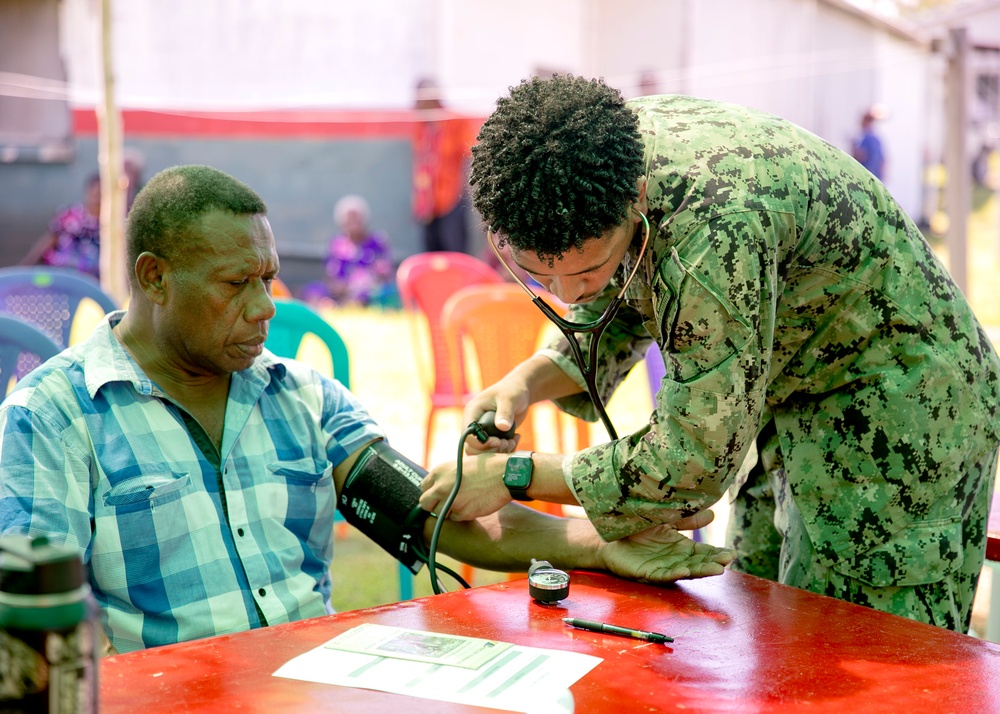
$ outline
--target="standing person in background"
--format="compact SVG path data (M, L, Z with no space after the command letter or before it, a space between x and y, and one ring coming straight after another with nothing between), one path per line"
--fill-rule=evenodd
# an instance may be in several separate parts
M882 141L874 130L874 123L881 115L874 107L863 115L861 121L861 131L854 144L852 155L858 161L876 177L880 180L884 180L885 159Z
M99 278L100 249L99 244L101 193L100 176L96 173L87 176L83 200L60 209L51 220L48 231L38 239L30 251L21 261L21 265L34 265L38 264L59 267L73 268L94 278Z
M440 90L432 79L421 79L416 86L416 103L419 119L414 139L413 212L416 220L422 225L424 249L428 251L445 251L468 252L468 242L466 185L468 162L476 128L469 118L459 116L445 109L440 99Z

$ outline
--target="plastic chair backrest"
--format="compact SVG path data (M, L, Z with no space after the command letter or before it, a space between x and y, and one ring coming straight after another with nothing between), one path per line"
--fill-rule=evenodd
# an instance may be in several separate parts
M0 315L0 379L1 399L7 395L18 381L45 361L59 353L62 349L48 335L32 325L12 316Z
M264 346L278 356L305 361L327 376L334 377L350 390L350 360L346 344L335 328L318 313L303 302L293 299L275 299L276 314L270 322L268 338Z
M426 318L429 330L434 371L434 379L431 391L432 404L459 405L468 391L461 368L456 379L450 367L447 347L441 327L441 312L445 303L457 290L471 285L486 284L503 284L503 280L497 271L482 260L463 253L441 251L416 254L403 259L397 271L397 283L403 306L420 313Z
M446 302L442 311L442 326L453 370L465 362L465 341L469 342L475 355L483 387L494 384L516 366L532 355L546 336L549 328L555 329L519 286L509 283L498 285L474 285L456 291ZM532 405L517 428L520 438L518 450L535 451L535 417L538 405ZM527 504L539 510L556 515L563 515L562 505L536 501ZM462 576L468 583L473 581L474 567L462 566ZM545 298L548 303L560 312L557 301ZM559 415L555 414L556 428L559 429Z
M541 344L557 333L550 322L517 285L506 283L499 285L482 285L466 287L453 294L445 304L442 313L442 324L452 369L465 362L464 345L466 341L472 345L482 383L479 387L491 386L502 378L513 368L534 354ZM518 428L521 438L519 449L534 450L533 407ZM559 304L554 299L546 298L547 302L559 311Z
M113 299L104 292L97 281L87 275L71 269L33 266L35 267L0 268L0 312L15 316L38 327L62 347L70 346L86 337L103 315L118 309Z

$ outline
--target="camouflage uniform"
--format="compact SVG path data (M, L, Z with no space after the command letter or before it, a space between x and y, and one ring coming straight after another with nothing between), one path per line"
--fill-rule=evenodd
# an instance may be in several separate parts
M603 338L598 369L599 392L606 400L653 339L662 349L666 371L648 427L619 440L582 451L572 459L570 485L603 537L614 540L666 519L675 508L688 514L711 505L730 487L735 500L730 537L738 553L736 568L808 589L954 629L966 630L985 545L985 528L1000 435L997 356L962 295L919 232L879 181L848 155L791 123L749 109L685 97L652 97L629 102L639 116L645 147L650 245L623 307ZM587 321L598 317L638 252L638 239L604 298L572 309L571 320ZM584 383L562 339L544 351L583 387ZM585 394L559 400L565 410L593 421L597 414ZM751 472L739 469L756 439L760 457Z

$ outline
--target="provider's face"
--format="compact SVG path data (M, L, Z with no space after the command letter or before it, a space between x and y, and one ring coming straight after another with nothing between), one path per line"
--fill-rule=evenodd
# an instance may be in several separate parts
M565 304L577 304L590 302L602 293L616 273L626 254L634 236L636 223L631 216L623 223L599 236L586 239L580 250L571 248L561 256L555 257L550 267L547 259L540 259L534 251L520 251L512 247L510 252L512 260L544 288Z
M248 368L261 353L268 334L269 320L275 315L275 307L271 297L272 283L279 266L273 235L266 217L262 215L237 215L213 209L201 218L194 229L200 234L171 267L174 289L169 296L167 321L175 356L193 373L226 374Z

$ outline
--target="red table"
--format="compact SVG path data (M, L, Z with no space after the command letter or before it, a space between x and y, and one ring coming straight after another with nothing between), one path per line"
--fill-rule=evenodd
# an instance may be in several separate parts
M503 640L529 646L566 649L599 656L605 660L571 688L577 712L762 712L857 713L1000 712L1000 645L737 573L661 587L628 582L603 574L573 572L570 597L553 608L532 603L521 580L107 658L101 669L101 714L169 712L427 712L486 711L470 707L379 692L318 684L270 676L285 662L364 622ZM667 646L568 628L560 619L567 615L662 632L677 638Z

